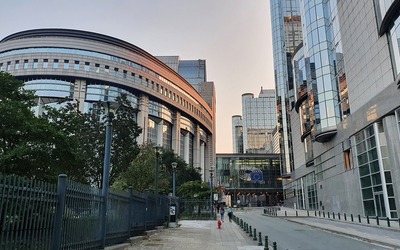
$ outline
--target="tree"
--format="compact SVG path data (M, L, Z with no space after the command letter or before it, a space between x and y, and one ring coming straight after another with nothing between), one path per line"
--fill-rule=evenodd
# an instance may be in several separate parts
M0 171L7 174L13 174L30 177L43 180L55 180L60 166L60 154L68 155L68 150L66 138L62 132L56 130L46 119L37 117L33 114L32 109L36 104L36 98L33 92L23 89L23 82L17 80L9 74L4 72L0 72Z
M183 199L206 199L210 197L210 188L206 183L199 181L190 181L181 185L177 190L178 196Z
M129 168L119 175L112 187L116 189L125 190L131 186L135 191L142 192L148 189L154 189L155 165L156 158L156 154L154 149L154 145L146 143L140 146L140 150L138 154L134 160L130 164Z

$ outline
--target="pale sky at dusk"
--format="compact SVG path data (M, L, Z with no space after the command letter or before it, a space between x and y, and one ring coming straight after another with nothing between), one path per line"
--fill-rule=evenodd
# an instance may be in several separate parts
M231 119L232 115L241 114L241 95L245 93L253 93L257 97L262 86L265 89L274 88L273 64L270 19L269 0L90 0L43 0L27 1L19 0L9 1L1 0L0 17L3 22L0 31L0 39L13 33L29 29L46 28L64 28L77 29L95 32L115 37L124 40L137 46L156 56L177 55L182 59L187 60L206 59L208 80L215 83L217 99L217 153L232 153L232 142Z

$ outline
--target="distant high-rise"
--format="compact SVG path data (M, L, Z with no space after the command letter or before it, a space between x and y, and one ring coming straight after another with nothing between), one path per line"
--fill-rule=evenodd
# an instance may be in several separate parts
M238 115L234 115L233 117L232 115L232 139L233 153L238 154L242 154L244 153L243 146L243 127L242 116Z
M261 89L258 98L254 98L254 94L248 93L242 95L242 117L236 115L232 117L233 135L233 147L234 153L247 153L252 154L273 153L273 145L272 141L273 137L272 132L277 125L276 118L276 94L274 89ZM242 135L238 134L241 128ZM242 138L242 142L240 142L241 136Z

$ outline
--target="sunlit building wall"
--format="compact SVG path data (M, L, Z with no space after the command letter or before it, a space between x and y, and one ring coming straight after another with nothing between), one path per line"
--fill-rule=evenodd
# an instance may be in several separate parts
M194 80L187 75L188 80L178 73L179 64L174 64L177 58L169 57L169 66L137 46L113 37L90 32L66 29L39 29L20 32L8 36L0 41L0 71L5 71L24 81L26 89L35 90L38 96L36 112L39 116L42 111L44 105L55 105L59 101L66 98L72 101L79 101L80 110L86 112L95 106L98 101L111 101L121 94L126 94L137 117L137 123L144 130L138 139L139 143L152 142L163 147L172 149L193 167L200 168L203 179L208 179L210 166L215 165L215 91L213 82L195 82L204 89L205 97L188 82ZM200 67L203 60L198 60ZM205 61L203 70L205 74Z

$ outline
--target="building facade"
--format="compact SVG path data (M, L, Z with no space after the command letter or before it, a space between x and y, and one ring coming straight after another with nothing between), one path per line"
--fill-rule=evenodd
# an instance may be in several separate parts
M280 154L217 154L216 159L216 171L215 184L220 195L219 201L227 203L228 205L261 206L271 206L276 205L282 201L282 179L280 173Z
M290 118L293 140L293 151L295 167L291 174L291 178L284 181L284 193L285 203L303 209L310 209L393 218L398 218L400 211L400 127L400 54L399 50L400 38L399 0L354 1L299 1L303 36L303 42L297 47L292 56L295 95L295 105Z
M294 90L291 59L293 53L302 40L302 28L300 10L299 0L270 0L271 22L273 46L274 69L275 75L275 85L277 101L277 116L279 139L280 151L282 155L281 168L283 177L290 178L290 174L294 169L294 163L292 147L291 116L291 111L294 105Z
M204 180L208 178L210 166L215 165L215 91L213 82L199 83L206 85L207 93L206 99L183 77L175 70L142 49L134 45L116 38L91 32L66 29L39 29L20 32L8 36L0 41L0 70L5 71L24 81L26 89L35 90L38 97L36 111L39 116L44 105L54 105L58 101L65 98L79 102L80 111L88 111L99 101L111 101L121 94L126 94L137 117L137 123L144 130L138 139L138 143L151 142L173 150L189 164L200 169Z
M276 97L275 90L271 89L261 89L258 98L254 98L254 94L248 93L242 95L242 116L236 115L232 117L233 148L233 153L241 153L258 154L273 153L273 131L277 125L276 116Z

